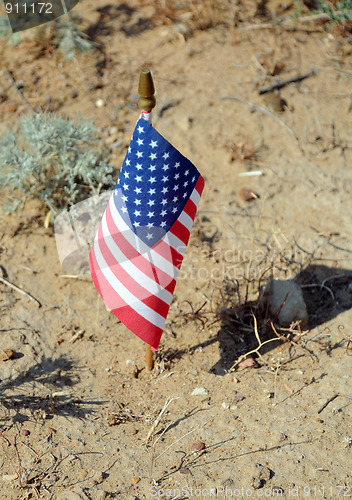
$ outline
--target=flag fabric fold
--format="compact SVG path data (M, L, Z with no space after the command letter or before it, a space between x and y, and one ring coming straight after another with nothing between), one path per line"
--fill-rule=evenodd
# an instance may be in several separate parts
M180 153L145 120L141 117L137 123L121 171L96 235L90 254L90 268L92 277L96 287L104 301L118 319L135 334L150 345L153 350L157 350L173 295L179 271L186 249L198 204L204 185L204 180L194 165Z

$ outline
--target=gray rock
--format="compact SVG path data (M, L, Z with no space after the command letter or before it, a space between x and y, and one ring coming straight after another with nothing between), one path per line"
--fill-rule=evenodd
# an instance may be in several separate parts
M192 393L193 396L207 396L209 394L208 390L203 387L198 387L194 389Z
M256 462L255 467L256 475L261 479L265 481L268 481L271 477L271 472L269 468L261 464L257 463Z
M225 488L233 489L235 486L235 482L232 478L228 478L222 482L222 486Z
M263 487L266 483L274 474L269 468L261 464L257 463L253 465L253 476L254 476L253 480L252 485L254 489L259 489Z
M101 471L95 471L95 472L92 479L96 481L98 483L102 483L105 478L104 473Z
M107 497L107 492L103 490L100 490L96 492L95 496L95 500L105 500Z
M252 485L254 489L259 489L263 487L265 483L265 481L264 481L258 477L253 479Z
M286 281L277 279L269 281L264 290L261 296L261 301L264 306L268 306L271 315L276 316L281 326L285 327L289 327L293 321L301 321L301 326L304 327L308 324L308 314L302 291L298 284L291 280Z
M75 491L71 491L67 490L67 491L60 492L57 497L57 500L88 500L89 497L87 496L81 488L75 487Z

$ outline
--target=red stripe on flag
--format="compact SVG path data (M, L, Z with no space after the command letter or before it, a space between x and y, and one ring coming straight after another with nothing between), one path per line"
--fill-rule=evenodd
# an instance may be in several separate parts
M186 204L184 208L184 212L190 217L191 217L193 221L197 211L197 207L194 202L190 199L189 199Z
M194 190L195 188L201 197L202 191L203 191L205 182L203 177L200 174L196 184Z
M185 205L184 209L182 210L194 220L197 210L197 205L189 198ZM204 186L204 180L202 176L199 176L198 180L194 188L198 193L200 197L201 196Z
M92 278L97 289L99 293L103 299L110 309L115 309L118 307L123 307L127 305L121 297L116 291L105 277L98 264L94 251L94 246L90 253L89 259Z
M174 249L167 243L163 240L161 240L153 246L153 250L154 250L160 255L171 262L177 269L179 269L181 265L183 259L183 255L180 253L175 249Z
M112 311L122 322L129 329L140 338L151 346L153 350L157 350L159 345L161 336L163 332L162 328L157 327L146 320L135 311L128 306L124 307L117 310L118 311L112 310Z
M162 329L154 325L144 318L127 304L123 300L120 296L118 296L121 303L121 306L116 307L116 295L118 295L110 284L100 270L94 254L94 246L90 253L90 269L95 286L105 302L119 320L136 335L151 346L153 350L157 350L162 333ZM107 298L111 295L114 295L114 304ZM98 270L100 277L98 279L96 270ZM102 293L103 288L104 298Z
M134 297L160 314L161 316L166 317L169 309L169 304L165 302L143 286L143 283L138 283L119 263L111 252L104 238L101 225L100 226L98 232L98 242L95 242L95 245L99 244L100 250L108 267L117 279L125 288L129 290Z
M180 240L181 240L185 247L187 244L189 239L190 233L190 231L178 220L176 220L174 224L171 227L169 231L173 234Z

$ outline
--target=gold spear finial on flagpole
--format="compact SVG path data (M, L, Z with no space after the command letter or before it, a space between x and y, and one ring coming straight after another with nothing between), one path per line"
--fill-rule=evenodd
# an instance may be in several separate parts
M139 97L138 100L138 105L142 112L150 112L155 107L156 101L154 94L155 94L155 90L153 81L150 69L144 66L141 70L140 74L138 90ZM146 344L146 368L149 372L153 369L154 363L154 356L150 345Z
M141 70L140 74L138 92L139 96L138 100L138 104L139 108L143 111L149 112L155 107L156 101L155 96L154 98L155 90L154 85L150 69L144 66Z

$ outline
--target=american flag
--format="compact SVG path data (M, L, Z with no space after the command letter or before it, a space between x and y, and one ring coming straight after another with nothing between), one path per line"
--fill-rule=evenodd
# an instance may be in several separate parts
M150 345L154 351L158 348L176 283L178 274L186 249L198 204L204 185L204 180L194 165L182 155L145 120L141 117L137 123L121 171L96 235L90 254L90 269L93 280L102 298L117 318L135 334Z

